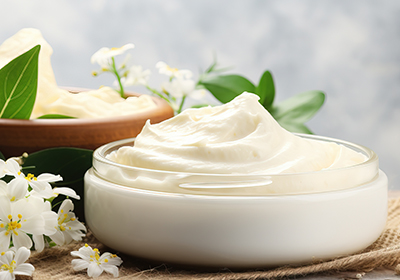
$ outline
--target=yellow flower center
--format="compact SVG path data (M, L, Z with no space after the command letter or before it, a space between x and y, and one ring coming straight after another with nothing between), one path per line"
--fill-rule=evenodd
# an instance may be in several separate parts
M99 266L101 263L99 261L100 258L99 251L97 248L94 248L93 250L95 254L94 255L90 255L90 261L95 261ZM105 261L108 262L108 261L109 260Z
M37 181L37 176L36 178L33 174L29 173L28 173L25 178L27 181L31 182L33 179L33 181ZM20 173L22 172L18 172L18 175L22 174Z
M179 71L177 68L173 68L168 65L166 65L166 68L167 70L173 72L171 73L175 73Z
M14 273L13 272L16 267L16 263L13 259L9 265L8 264L4 264L0 267L2 271L9 271L10 273Z
M15 234L16 235L18 235L18 233L16 230L16 229L20 229L22 225L21 224L22 215L20 214L18 214L18 220L14 222L11 215L8 215L9 223L8 222L5 226L3 223L1 224L0 225L1 228L4 228L4 226L6 230L5 234L7 237L10 233L11 232Z
M65 222L66 223L72 220L72 218L70 219L68 218L68 214L66 213L63 215L58 217L58 221L59 227L61 231L65 231L66 230L65 226ZM61 214L62 213L65 211L61 210ZM70 230L70 227L69 228Z

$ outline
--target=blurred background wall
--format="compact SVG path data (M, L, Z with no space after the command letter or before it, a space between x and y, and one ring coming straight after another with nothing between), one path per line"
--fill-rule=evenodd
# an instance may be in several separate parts
M264 70L271 70L275 79L278 101L307 90L317 89L325 92L327 96L324 108L307 124L316 134L339 138L367 146L377 152L380 157L381 168L388 174L390 189L400 188L400 1L396 0L301 0L217 0L148 0L144 1L134 0L40 1L21 0L0 2L0 43L24 27L38 28L54 50L52 65L59 85L92 88L112 84L113 78L106 74L93 78L90 73L98 67L90 63L90 56L101 47L118 47L130 42L137 46L131 52L134 63L152 70L150 84L156 88L161 80L154 66L160 60L180 69L191 69L196 75L211 63L215 52L221 66L235 66L230 72L244 75L256 83Z

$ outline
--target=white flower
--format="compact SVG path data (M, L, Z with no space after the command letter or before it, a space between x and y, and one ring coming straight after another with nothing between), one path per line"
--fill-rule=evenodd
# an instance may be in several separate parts
M134 44L127 44L119 48L108 48L104 47L100 49L95 53L92 55L91 59L91 63L97 63L103 68L108 69L111 64L110 58L111 60L111 58L124 53L126 51L134 48Z
M77 241L81 241L85 235L82 231L86 232L86 228L83 224L78 221L73 212L74 206L71 200L65 199L61 205L58 211L58 223L56 227L57 231L52 235L49 236L56 244L61 246L68 244L73 240Z
M194 81L189 79L176 78L171 81L163 83L162 86L163 91L167 92L172 96L176 98L181 98L184 96L190 95L194 90L195 88L195 83Z
M51 205L49 201L45 202L41 204L39 203L37 204L38 208L37 210L40 214L41 211L41 216L44 222L42 233L36 234L32 234L32 238L34 242L36 251L40 252L43 250L45 246L44 235L48 236L54 234L56 231L57 223L57 219L58 215L54 212L51 209Z
M23 198L27 196L28 194L28 190L25 186L21 185L14 186L14 184L8 184L5 182L1 180L0 181L0 195L6 197L11 201L15 201Z
M49 173L45 173L41 174L37 177L30 173L29 174L25 176L21 171L18 171L17 174L12 174L16 177L12 180L11 180L9 184L12 185L12 188L17 188L21 189L17 192L22 192L22 189L28 190L28 186L30 186L34 191L39 192L40 192L53 189L52 188L50 184L50 183L60 181L63 179L60 175L54 175Z
M111 274L115 277L118 277L119 273L117 266L119 266L123 261L116 255L106 252L100 256L98 248L93 249L86 244L77 251L74 251L70 254L75 257L79 257L82 259L76 259L72 260L72 266L75 271L79 271L85 269L87 269L88 276L95 278L101 275L102 272L105 271Z
M1 196L0 199L0 248L8 248L11 240L16 248L24 247L31 248L33 244L31 239L28 234L32 235L35 242L35 246L38 251L42 250L44 246L43 239L43 234L49 235L55 233L55 226L57 223L57 214L51 211L51 207L49 202L44 202L42 198L34 197L25 198L14 202L10 202L9 198Z
M0 159L0 178L2 178L6 175L13 175L19 172L21 168L17 161L15 159L11 158L6 161L4 161Z
M30 250L24 247L20 247L15 253L14 250L9 250L0 254L0 280L15 280L15 275L19 275L32 276L34 268L31 264L25 263L30 256Z
M54 198L58 196L60 194L79 200L81 198L80 197L73 189L66 187L55 187L53 188L47 188L43 190L38 192L33 190L29 193L30 195L40 197L46 199Z
M121 81L124 86L141 85L147 85L148 80L151 73L150 69L143 70L142 66L138 65L132 65L127 73L127 77L122 77Z
M164 74L172 78L172 77L186 79L190 79L192 76L193 75L191 71L189 70L184 69L180 70L176 68L173 68L168 65L164 62L162 61L160 61L156 63L156 68L158 68L160 74Z

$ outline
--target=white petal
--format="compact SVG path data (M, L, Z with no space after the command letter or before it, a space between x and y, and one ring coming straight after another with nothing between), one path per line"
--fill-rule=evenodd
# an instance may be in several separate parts
M102 254L99 259L99 262L104 262L105 259L109 259L111 255L111 253L107 252L106 252Z
M55 182L63 180L63 179L60 175L56 175L48 173L42 173L44 174L40 174L37 178L37 181L41 181L50 183L51 182Z
M102 267L98 265L97 264L92 262L91 264L90 262L87 272L89 277L98 278L96 277L100 276L103 271Z
M115 277L118 277L119 273L119 272L118 268L115 265L103 264L100 266L107 272L111 274Z
M6 161L6 168L9 172L7 173L10 175L17 176L21 169L21 167L15 159L14 159L11 158Z
M43 181L35 181L33 180L29 182L29 184L32 188L34 191L39 192L43 191L47 189L52 189L51 185L47 182Z
M162 61L160 61L156 63L155 67L158 68L162 68L166 67L166 63Z
M21 222L21 230L22 230L28 233L33 234L39 235L44 233L45 220L44 219L41 215L35 215L37 216L27 218L25 222L25 219L23 215L23 219Z
M90 259L90 256L96 254L90 246L84 246L80 248L79 251L72 251L71 254L72 256L79 257L83 259Z
M33 265L32 264L24 263L16 267L15 271L14 269L14 274L19 275L33 276L32 275L35 269Z
M11 213L11 204L8 198L9 197L1 196L0 197L0 220L8 223L9 219L8 220L8 215L12 214Z
M8 187L7 183L1 180L0 181L0 196L7 196L8 190L7 192L8 188ZM1 172L1 169L0 171ZM0 177L1 179L1 176ZM1 175L1 173L0 174Z
M26 234L23 232L19 230L17 230L18 235L14 234L12 234L12 239L13 243L16 248L25 247L30 249L32 246L32 241L30 237Z
M0 253L3 252L4 252L9 249L10 243L10 239L11 235L5 235L6 231L5 230L0 232Z
M51 211L46 211L42 213L42 217L44 218L45 223L44 230L43 234L48 235L54 234L57 230L54 228L56 228L58 224L57 220L58 216L55 212Z
M103 47L98 50L98 51L93 54L91 58L91 62L92 64L97 63L101 66L104 66L99 62L104 62L104 53L108 51L109 49L110 48Z
M89 262L81 259L73 259L71 263L74 270L77 271L78 271L88 268L89 264Z
M20 247L16 252L14 260L15 260L17 267L20 264L25 263L28 259L29 258L31 253L29 249L25 247Z
M108 49L102 54L104 57L105 58L109 58L114 57L118 55L122 54L126 51L135 47L134 46L133 44L127 44L119 48L114 48Z
M56 244L60 246L65 245L65 242L64 235L61 231L57 230L55 233L49 236Z
M16 219L18 215L22 215L22 220L24 221L35 215L41 214L44 202L43 199L31 197L27 198L24 198L16 201L10 204L11 208L11 213L10 213L14 219ZM39 201L36 200L39 199Z
M51 199L49 198L55 197L55 196L52 189L50 185L46 186L45 187L45 188L41 190L37 191L33 190L30 192L30 195L33 196L46 199ZM38 189L37 187L36 189Z
M2 255L2 259L3 263L4 263L9 265L12 261L14 257L14 253L13 250L8 250L8 252L7 250L3 256Z
M85 226L80 222L77 220L73 221L71 221L67 223L66 224L68 228L71 227L71 230L82 230L86 232L87 231Z
M61 188L55 187L57 188L53 188L53 193L57 194L61 194L66 196L71 197L78 200L80 199L80 196L76 194L76 193L73 189L66 187L59 187Z
M10 194L11 198L15 198L17 200L22 198L26 196L28 191L28 185L26 180L24 180L14 179L10 181L9 186Z
M0 271L0 280L15 280L15 276L11 273L8 272L10 271Z
M121 264L122 262L121 258L117 256L111 257L113 255L110 253L106 252L102 254L102 255L99 259L99 260L102 264L106 258L109 261L105 264L113 265L117 265L117 266Z
M65 235L67 235L71 237L73 240L77 241L81 241L84 236L86 235L79 231L67 230L69 231L66 231ZM71 241L67 242L70 243L70 242ZM66 237L68 236L64 236Z
M43 205L43 212L48 211L52 211L52 206L50 202L49 201L45 201Z
M59 209L58 214L60 216L66 214L71 211L73 211L74 207L74 206L73 202L69 199L65 199L62 203Z
M38 252L42 252L44 248L44 239L43 235L34 235L32 236L35 247L35 250Z
M108 262L107 264L119 266L123 262L121 258L117 256L116 257L110 258L109 257Z
M69 233L68 231L64 231L62 232L64 235L64 239L65 237L64 244L69 244L71 243L73 239ZM83 238L79 239L76 241L81 241L82 239Z

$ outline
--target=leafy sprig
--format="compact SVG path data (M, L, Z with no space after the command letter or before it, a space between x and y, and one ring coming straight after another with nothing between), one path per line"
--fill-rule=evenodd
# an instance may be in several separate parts
M0 70L0 118L19 119L29 119L32 112L36 96L38 77L38 59L40 48L40 44L31 49L12 60Z
M38 86L38 61L41 45L36 45L36 46L12 60L2 68L0 70L0 118L11 119L29 119L32 113L36 98ZM49 119L74 118L68 116L56 114L49 114L38 117L38 119Z
M277 104L274 103L275 99L275 86L273 77L270 71L266 70L262 75L257 86L253 84L250 80L242 76L233 74L225 75L213 75L213 71L208 71L209 75L204 77L199 81L198 85L204 87L216 97L221 103L227 103L245 91L257 94L260 97L259 102L278 122L284 128L292 132L304 133L311 134L311 130L304 124L315 115L324 103L325 95L322 91L314 90L301 93L294 96ZM208 69L216 68L214 67Z

